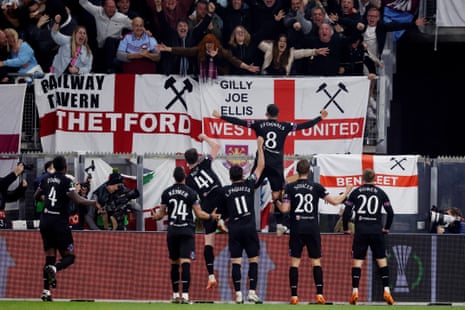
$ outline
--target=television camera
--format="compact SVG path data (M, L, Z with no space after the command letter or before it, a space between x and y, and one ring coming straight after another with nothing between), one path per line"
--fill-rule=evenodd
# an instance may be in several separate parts
M112 222L113 229L120 230L124 230L125 227L124 222L124 215L131 211L138 211L137 207L137 203L134 202L133 199L137 199L140 195L139 191L136 189L130 189L125 186L121 184L118 189L118 190L113 193L107 208Z

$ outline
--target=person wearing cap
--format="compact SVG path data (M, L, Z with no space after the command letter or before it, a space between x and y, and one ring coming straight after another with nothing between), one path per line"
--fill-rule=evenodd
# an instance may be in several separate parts
M268 178L272 192L272 199L274 204L279 203L285 183L283 162L284 158L284 148L285 140L289 133L292 132L312 127L327 116L328 112L324 109L320 112L320 116L301 123L284 122L278 121L279 111L279 107L275 104L268 104L266 112L266 119L258 120L245 120L229 116L222 115L216 110L213 111L213 116L233 124L242 126L253 129L258 136L264 137L265 168L257 184L262 184L264 179ZM273 209L279 211L278 207ZM277 221L282 220L277 217ZM281 230L286 230L284 226ZM257 164L255 160L254 166Z
M96 208L98 209L98 214L102 216L103 226L105 230L109 229L108 219L109 219L108 215L106 211L106 205L111 202L111 197L114 192L116 192L123 183L123 178L121 174L117 171L113 171L109 176L108 181L99 186L92 194L92 199L97 200ZM95 208L89 208L86 217L86 222L91 230L98 230L99 228L95 222Z

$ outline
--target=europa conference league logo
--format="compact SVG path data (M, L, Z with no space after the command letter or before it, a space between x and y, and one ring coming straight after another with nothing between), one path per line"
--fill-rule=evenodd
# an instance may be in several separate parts
M395 284L393 291L397 293L409 293L411 289L415 289L419 284L423 276L423 264L420 257L414 254L412 256L412 247L407 245L397 245L392 247L393 253L396 260L397 270L397 276ZM406 273L407 267L410 258L411 256L418 267L418 271L417 276L413 282L409 285Z

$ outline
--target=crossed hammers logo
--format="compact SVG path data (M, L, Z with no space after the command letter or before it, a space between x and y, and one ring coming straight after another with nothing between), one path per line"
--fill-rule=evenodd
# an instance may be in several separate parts
M405 158L405 157L399 160L398 160L394 157L393 157L389 160L394 161L394 165L389 169L393 170L396 166L398 166L403 170L405 171L405 169L401 164L402 162L407 160L407 158Z
M166 105L165 109L168 110L179 100L187 112L188 111L186 102L182 96L186 91L190 93L193 89L193 86L189 79L187 79L183 80L184 86L181 90L178 90L175 86L176 80L174 77L170 77L165 81L164 88L166 89L170 88L175 94L175 97Z
M328 92L326 83L322 83L318 88L316 92L317 93L321 92L322 91L328 96L329 100L324 106L323 109L325 109L332 103L342 112L340 113L344 113L344 111L340 105L335 100L341 91L346 91L344 92L348 93L347 87L341 82L339 83L338 84L338 90L332 95Z

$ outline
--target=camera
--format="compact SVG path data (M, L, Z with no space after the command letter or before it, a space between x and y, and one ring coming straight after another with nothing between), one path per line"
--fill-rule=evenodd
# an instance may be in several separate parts
M131 210L137 211L130 202L134 199L138 198L141 195L137 189L128 189L125 185L120 185L117 191L112 194L111 201L108 207L108 211L110 212L110 216L114 219L114 223L112 222L114 226L118 230L124 230L124 214Z
M90 180L92 179L92 175L89 171L89 170L94 171L95 171L95 165L94 160L91 160L91 165L84 169L87 174L87 178L85 179Z
M437 224L442 226L446 226L452 223L457 222L463 221L463 218L460 216L456 216L450 215L446 212L448 211L441 210L434 206L433 206L430 211L431 223Z
M112 194L108 208L108 211L118 213L124 213L131 209L130 201L139 197L141 195L137 189L128 189L125 185L120 185L117 191Z

